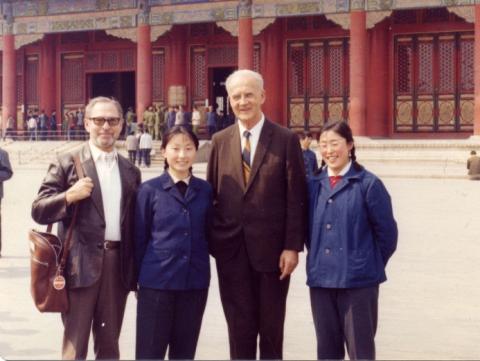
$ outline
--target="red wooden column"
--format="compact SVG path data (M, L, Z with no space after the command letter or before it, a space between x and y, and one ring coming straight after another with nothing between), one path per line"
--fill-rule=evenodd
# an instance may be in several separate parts
M474 86L475 90L474 113L474 128L473 133L476 137L480 135L480 4L475 4L475 20L474 31L475 35L474 46Z
M40 110L44 110L48 116L53 110L55 110L56 93L55 70L55 43L54 45L55 38L53 34L45 34L41 44L39 84L40 84L40 92L39 96Z
M265 48L263 64L263 75L265 84L266 100L263 108L267 117L272 120L286 126L286 120L282 116L283 107L282 96L282 83L283 79L282 70L283 61L272 61L272 59L282 59L281 35L281 27L279 21L276 21L264 30L265 38Z
M140 24L137 29L137 62L136 69L137 67L136 78L136 110L137 118L140 123L143 122L143 112L152 104L152 51L150 31L150 25L146 24Z
M366 134L369 136L388 136L388 93L387 88L388 66L388 50L387 43L388 25L386 21L382 21L373 28L371 32L370 45L370 60L368 64L368 81L366 85L367 98L367 105L366 116L368 120L366 123Z
M366 98L367 46L366 13L362 10L350 12L350 99L349 122L355 136L362 136L366 135Z
M16 121L17 114L16 109L16 96L17 92L16 85L16 60L14 40L14 34L8 33L3 35L3 50L2 54L3 58L2 81L2 131L6 126L8 117L12 115Z
M166 71L165 76L168 94L168 104L173 106L176 105L187 105L186 93L187 75L186 37L187 26L177 25L170 31L169 37L170 45L170 50L167 54L165 67Z
M251 15L251 6L252 0L246 1L239 1L240 5L239 6L238 33L238 69L253 69L253 23Z

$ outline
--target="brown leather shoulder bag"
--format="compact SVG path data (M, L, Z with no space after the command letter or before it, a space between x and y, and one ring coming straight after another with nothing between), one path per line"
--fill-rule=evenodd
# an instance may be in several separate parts
M29 230L28 234L30 242L31 286L31 292L35 305L40 312L67 312L69 305L64 272L72 235L73 228L76 222L78 207L75 203L72 219L64 242L61 241L58 236L52 233L52 224L48 224L46 232L38 231L34 229ZM78 177L83 179L84 175L78 155L73 158Z

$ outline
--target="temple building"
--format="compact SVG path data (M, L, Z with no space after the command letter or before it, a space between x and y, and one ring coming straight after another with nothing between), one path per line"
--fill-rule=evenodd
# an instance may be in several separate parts
M397 138L465 138L480 134L480 66L475 68L474 64L480 64L480 5L474 0L298 0L218 0L4 0L0 2L2 11L0 71L2 116L3 123L13 114L16 129L23 129L29 110L44 110L48 115L54 110L59 114L84 106L89 98L99 95L115 96L125 108L132 106L140 116L149 105L182 105L189 109L195 104L204 109L208 104L229 112L224 79L235 69L246 68L257 70L264 76L267 98L263 109L268 118L297 131L307 129L316 132L326 120L346 118L357 136Z

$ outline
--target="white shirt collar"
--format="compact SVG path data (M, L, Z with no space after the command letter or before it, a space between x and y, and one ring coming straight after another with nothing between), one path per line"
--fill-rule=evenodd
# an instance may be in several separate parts
M243 136L244 131L247 130L250 132L252 137L258 138L260 134L262 128L265 121L265 117L263 112L260 120L255 126L248 130L242 123L241 121L238 121L240 136Z
M172 174L168 168L167 171L168 173L172 179L175 185L177 182L182 181L185 182L188 186L191 178L191 176L190 174L187 178L181 179L180 179L176 177Z
M352 164L352 163L351 159L346 166L339 172L338 176L343 176L349 171ZM331 168L327 168L329 178L330 176L334 176L333 172L329 169Z
M89 145L93 160L96 162L100 160L100 162L104 160L106 155L109 154L113 153L114 159L116 163L118 160L118 156L115 147L113 148L112 152L108 153L100 149L91 141L89 141Z

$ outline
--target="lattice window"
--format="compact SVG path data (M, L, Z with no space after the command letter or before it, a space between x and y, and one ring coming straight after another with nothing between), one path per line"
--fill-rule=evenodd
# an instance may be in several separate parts
M396 24L413 24L417 22L416 10L397 10L399 11L394 11L393 16L393 23Z
M38 96L38 89L39 83L38 79L39 75L39 61L38 56L28 56L26 63L26 79L25 100L27 104L38 104L39 99Z
M63 103L83 103L85 99L84 92L84 86L83 86L85 77L84 68L84 60L82 55L64 55L62 58L62 83L61 87L62 93L62 99Z
M192 98L195 100L199 100L207 98L207 87L208 83L207 79L206 62L206 53L204 48L192 48L192 64L191 68L192 90Z
M260 45L256 44L254 45L253 60L253 67L254 71L259 72L260 72Z
M103 52L102 55L102 69L105 70L117 70L119 67L119 58L118 53L119 52L115 51Z
M329 70L330 76L329 87L331 96L343 96L343 87L344 83L343 72L343 65L344 61L343 54L343 48L340 44L340 46L330 46L329 51Z
M0 77L0 106L3 102L3 95L2 91L3 81L1 74Z
M212 66L213 65L226 66L226 65L235 66L237 65L238 53L238 48L235 46L227 46L220 48L208 48L208 64Z
M311 96L323 96L325 90L325 86L324 71L325 73L324 64L325 60L324 53L324 49L323 44L314 44L310 47L309 58L310 87L310 92Z
M399 43L397 50L397 67L398 71L397 78L397 92L401 94L409 94L412 92L413 70L413 48L411 43Z
M17 75L23 75L24 63L24 57L25 59L24 52L22 51L16 51L16 71Z
M21 75L17 75L16 79L17 89L17 105L23 105L24 103L24 91L23 76Z
M133 49L129 49L121 52L121 66L123 70L135 70L135 53Z
M453 93L455 90L455 42L453 36L451 40L443 40L439 42L439 93Z
M87 71L91 71L100 70L101 68L101 58L100 53L90 53L86 54L86 62L85 66Z
M163 49L161 50L154 50L152 56L152 70L153 82L152 97L154 102L164 102L165 98L164 90L165 84L164 76L165 72L165 54Z
M3 57L0 53L0 77L2 76L3 70Z
M461 39L460 44L460 91L467 93L473 93L474 89L474 42L473 37L469 39Z
M307 17L301 16L303 17L291 17L287 18L287 31L303 31L308 29L308 26Z
M419 94L429 94L433 92L433 42L431 40L427 42L425 41L420 41L418 44L418 90Z
M291 46L290 50L289 59L289 85L288 89L291 97L299 97L305 95L305 76L304 72L305 66L305 48L304 44L296 44Z

